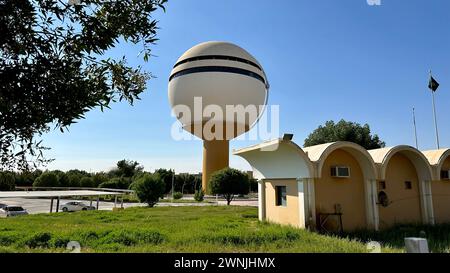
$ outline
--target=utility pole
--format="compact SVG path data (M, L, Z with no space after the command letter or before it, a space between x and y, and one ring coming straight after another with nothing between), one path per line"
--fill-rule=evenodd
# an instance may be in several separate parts
M413 119L414 131L415 141L416 149L419 149L418 144L417 131L416 122L415 113L415 109L413 106Z

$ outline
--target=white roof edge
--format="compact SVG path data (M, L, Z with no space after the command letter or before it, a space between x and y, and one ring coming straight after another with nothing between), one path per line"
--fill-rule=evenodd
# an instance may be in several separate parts
M238 149L233 149L232 153L233 155L237 155L252 151L256 150L279 143L283 140L279 138L276 139L269 140L258 144L242 148Z

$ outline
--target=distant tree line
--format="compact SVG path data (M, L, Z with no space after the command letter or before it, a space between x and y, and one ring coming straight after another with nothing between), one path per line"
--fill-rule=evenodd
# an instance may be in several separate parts
M76 169L67 171L55 170L49 171L35 170L31 172L16 172L8 171L0 172L0 191L14 190L15 186L53 187L72 187L101 188L130 189L132 183L147 174L158 174L164 182L164 194L169 194L172 190L172 176L173 182L174 192L180 192L186 194L194 194L197 190L201 188L201 175L195 175L186 173L174 174L174 170L158 169L153 173L146 172L141 164L135 161L126 160L122 160L117 163L116 167L107 172L102 172L90 173L83 170Z

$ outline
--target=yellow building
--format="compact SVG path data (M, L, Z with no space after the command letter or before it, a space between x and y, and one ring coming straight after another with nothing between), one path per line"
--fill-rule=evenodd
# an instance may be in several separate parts
M350 230L366 228L372 228L377 229L378 218L376 208L375 198L376 194L376 170L374 162L368 152L362 147L356 144L348 142L336 142L308 147L303 149L307 154L309 158L312 162L315 170L314 177L315 208L316 212L316 227L323 230Z
M450 181L449 177L450 171L450 149L441 149L439 150L424 151L423 153L427 158L432 168L433 174L433 181L431 184L431 188L434 212L434 215L436 223L450 222Z
M364 229L379 229L402 223L421 223L434 224L436 211L437 222L450 221L450 182L448 178L450 167L450 150L431 151L423 153L412 147L404 145L367 151L359 145L348 142L336 142L302 148L287 138L269 141L235 151L234 154L246 159L253 168L254 177L259 179L259 219L302 228L306 227L328 231Z
M235 151L234 154L244 158L253 166L253 174L255 178L259 179L258 191L259 195L259 219L271 222L285 224L302 228L306 227L309 223L314 221L314 207L312 206L314 198L313 191L310 190L314 170L312 164L303 150L294 143L288 140L278 139Z
M393 147L371 150L369 152L377 166L378 196L378 204L380 228L385 228L396 224L411 223L426 223L433 224L434 220L431 191L432 171L427 159L420 151L410 146L401 145Z

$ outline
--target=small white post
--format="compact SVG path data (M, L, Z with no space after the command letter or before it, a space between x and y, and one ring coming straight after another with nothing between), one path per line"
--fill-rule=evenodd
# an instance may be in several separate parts
M429 250L427 240L423 238L419 238L409 237L407 238L405 238L405 245L407 253L429 253Z

